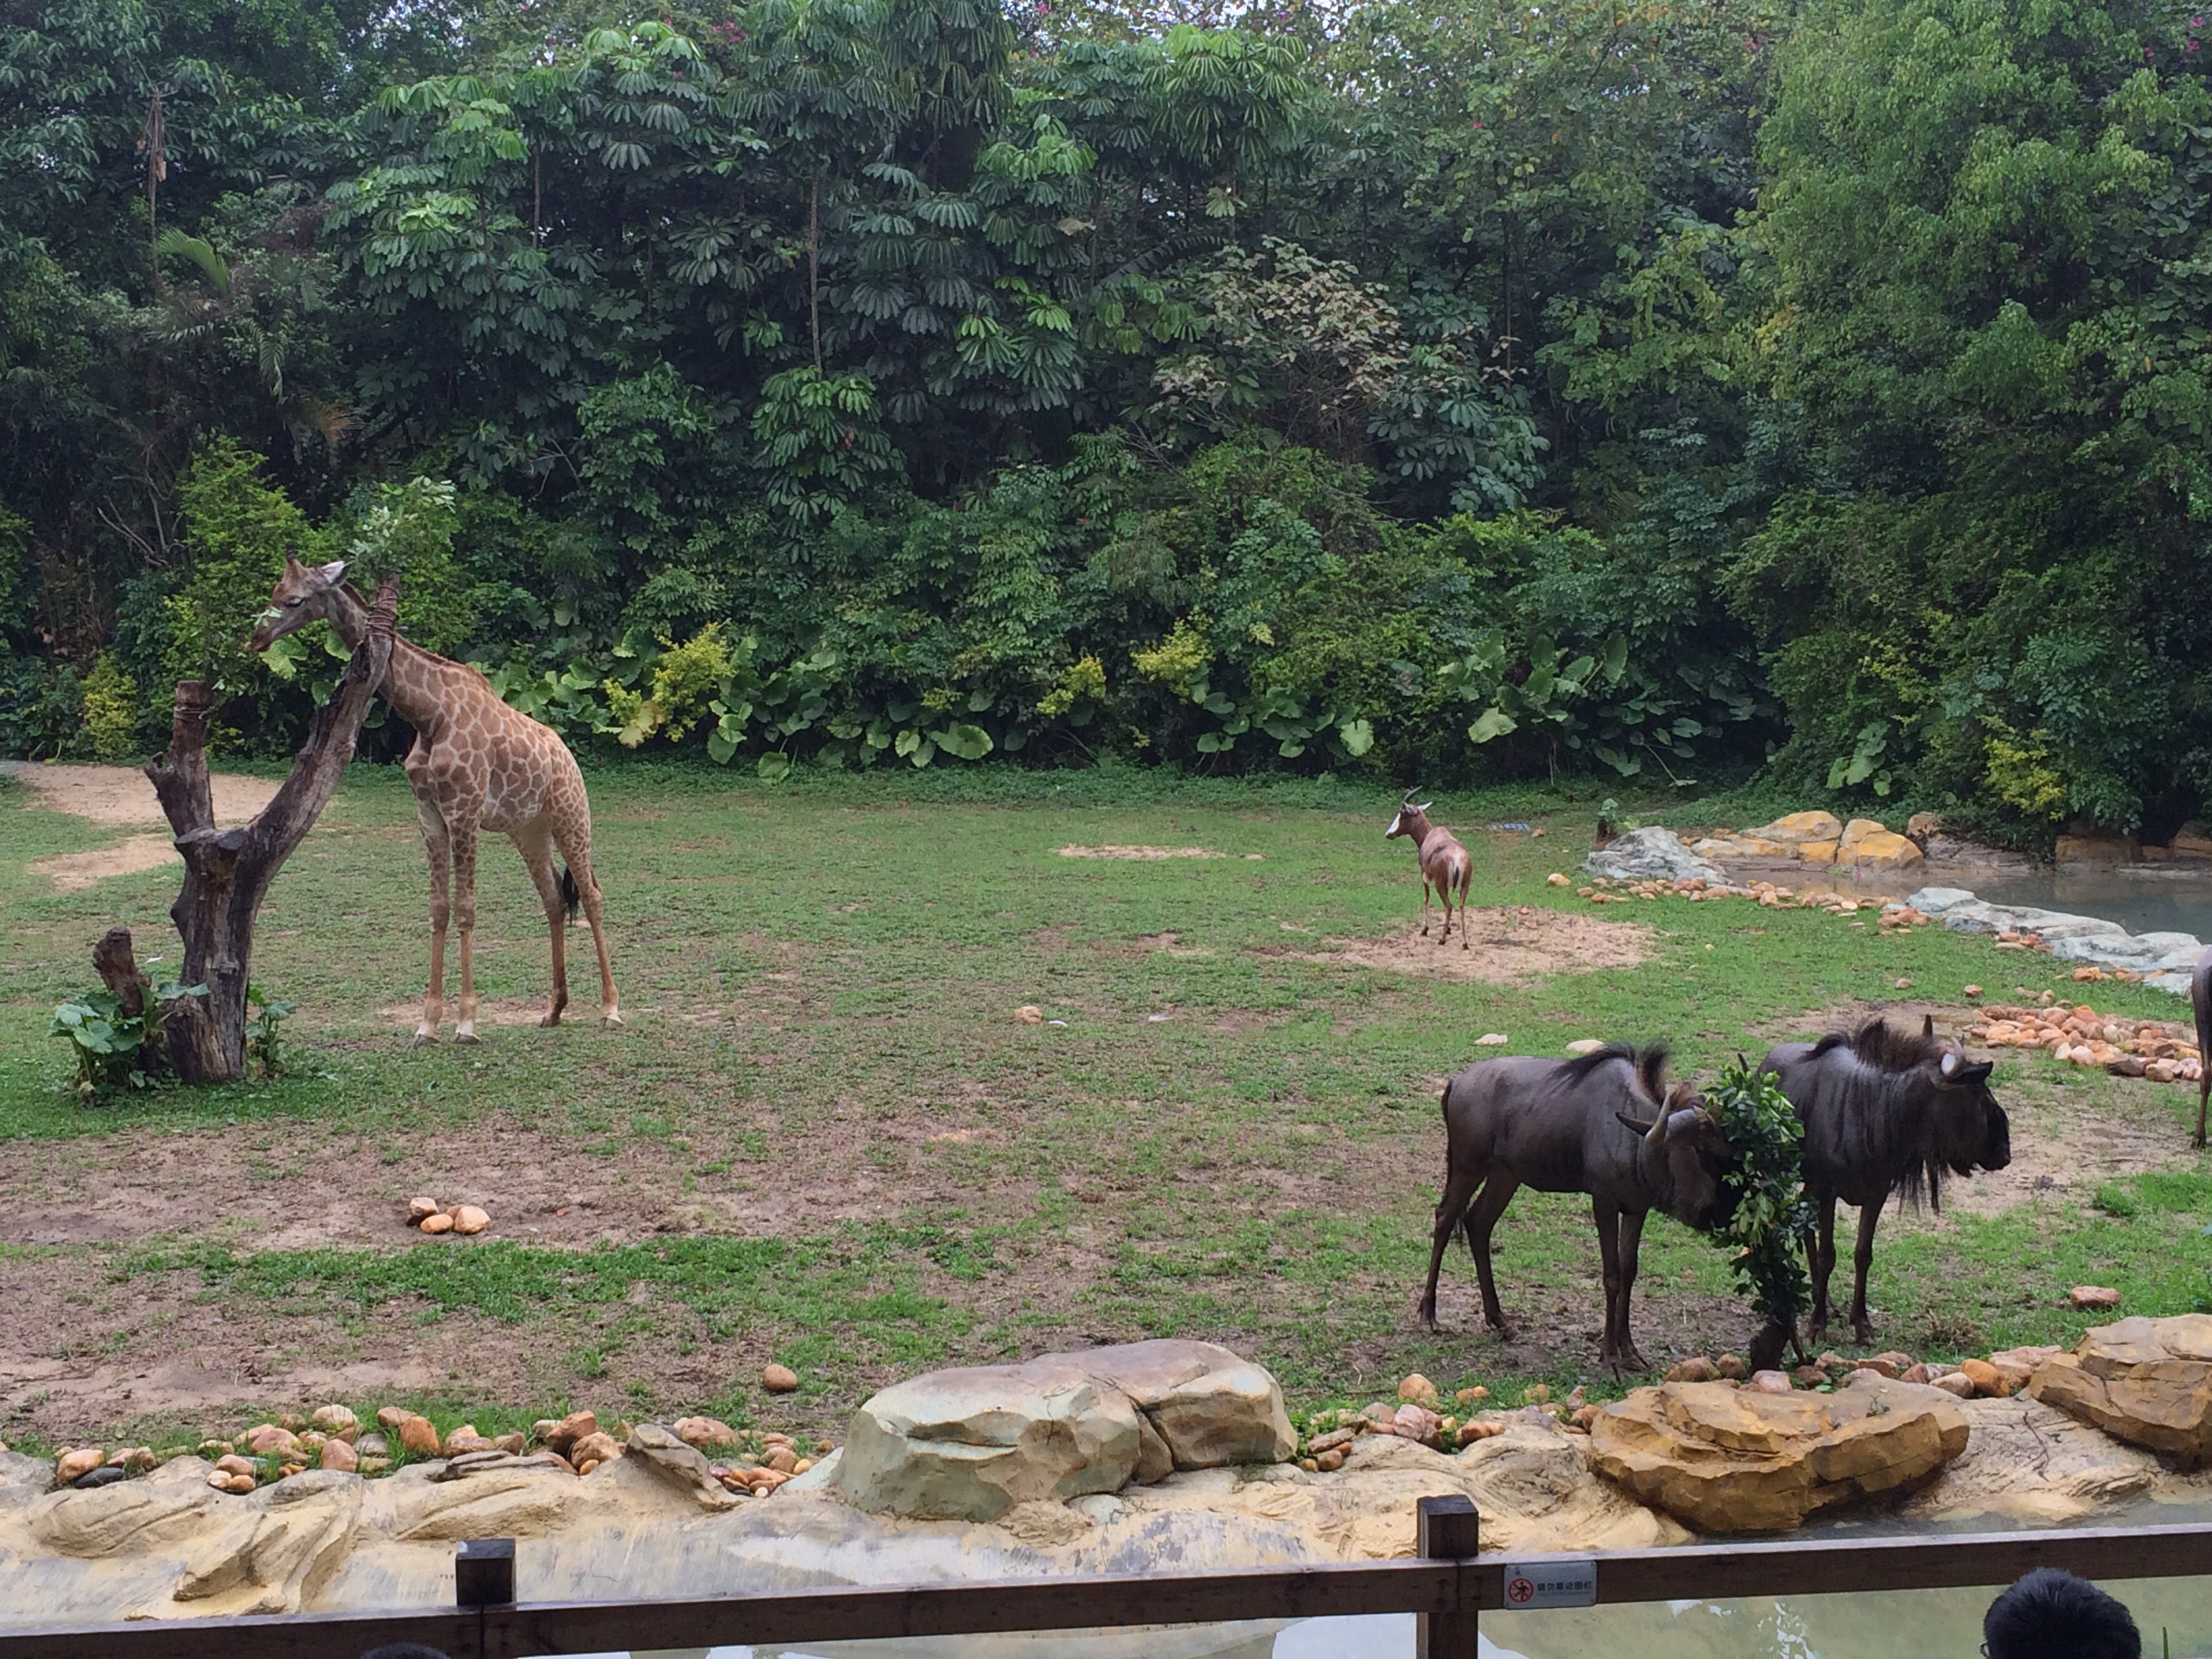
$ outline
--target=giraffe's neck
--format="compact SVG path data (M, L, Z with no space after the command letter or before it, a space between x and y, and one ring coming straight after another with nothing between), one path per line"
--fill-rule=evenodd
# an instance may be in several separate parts
M459 666L395 635L392 655L383 694L394 712L425 737L434 736L447 720L450 692L446 676ZM333 629L349 649L357 648L369 633L368 608L349 588L333 588L326 615Z

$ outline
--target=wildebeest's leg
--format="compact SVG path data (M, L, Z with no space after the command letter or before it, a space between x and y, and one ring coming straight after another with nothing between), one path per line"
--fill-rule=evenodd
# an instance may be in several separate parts
M2212 1054L2204 1054L2200 1037L2200 1054L2204 1056L2200 1076L2200 1098L2199 1113L2192 1144L2198 1150L2207 1146L2207 1103L2212 1103Z
M1600 1246L1606 1320L1600 1349L1600 1362L1620 1372L1619 1348L1621 1327L1622 1285L1619 1244L1620 1212L1601 1198L1593 1197L1592 1206Z
M1470 1161L1452 1163L1449 1170L1445 1190L1437 1206L1432 1237L1432 1255L1425 1288L1419 1308L1422 1325L1432 1331L1437 1329L1437 1295L1442 1261L1451 1238L1467 1214L1470 1201L1483 1179L1484 1169Z
M1808 1334L1816 1342L1825 1334L1829 1317L1829 1285L1835 1262L1834 1231L1837 1200L1832 1194L1817 1194L1818 1216L1814 1235L1808 1241L1813 1300Z
M1521 1184L1520 1178L1502 1165L1494 1168L1465 1218L1466 1237L1476 1263L1486 1323L1504 1334L1507 1328L1496 1291L1489 1243L1494 1226Z
M1867 1306L1867 1282L1871 1262L1875 1230L1884 1203L1883 1195L1879 1195L1861 1208L1854 1259L1855 1278L1854 1299L1851 1313L1855 1340L1861 1345L1870 1345L1874 1338Z
M1650 1368L1633 1342L1630 1318L1633 1286L1637 1278L1641 1233L1645 1218L1644 1212L1632 1212L1620 1217L1619 1260L1620 1280L1617 1353L1617 1365L1639 1372Z

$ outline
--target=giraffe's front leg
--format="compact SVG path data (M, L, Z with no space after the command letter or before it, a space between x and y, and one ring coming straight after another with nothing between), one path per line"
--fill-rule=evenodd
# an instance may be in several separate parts
M452 847L454 892L454 919L459 930L460 982L455 1042L471 1044L478 1041L476 1027L477 1004L473 981L473 937L476 902L476 878L478 825L474 817L459 813L447 827Z
M451 845L443 817L430 801L418 800L418 816L424 836L431 879L431 906L432 934L428 983L421 1018L412 1042L416 1048L435 1042L443 1009L445 942L451 914L450 888Z

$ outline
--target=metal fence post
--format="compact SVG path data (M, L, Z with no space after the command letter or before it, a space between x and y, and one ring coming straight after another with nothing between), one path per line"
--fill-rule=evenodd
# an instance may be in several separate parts
M1417 1500L1418 1553L1425 1559L1460 1561L1473 1559L1480 1550L1480 1516L1472 1501L1463 1495L1422 1498ZM1421 1613L1417 1616L1416 1659L1476 1659L1478 1617L1473 1605L1464 1605L1451 1613Z
M483 1539L461 1541L455 1557L456 1606L462 1608L477 1608L513 1603L515 1600L514 1540L511 1539Z

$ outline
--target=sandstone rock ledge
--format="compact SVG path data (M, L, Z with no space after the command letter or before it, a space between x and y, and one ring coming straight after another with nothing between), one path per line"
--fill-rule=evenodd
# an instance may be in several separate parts
M2123 1439L2158 1452L2181 1470L2197 1469L2212 1462L2212 1316L2193 1314L2165 1318L2132 1317L2088 1330L2073 1352L2056 1355L2039 1366L2027 1386L2032 1396Z
M1645 1501L1705 1533L1778 1532L1793 1528L1816 1512L1880 1494L1907 1492L1967 1449L1970 1429L1955 1398L1937 1388L1888 1381L1868 1371L1836 1393L1770 1394L1717 1382L1677 1382L1638 1390L1598 1412L1590 1425L1593 1460L1598 1470Z

